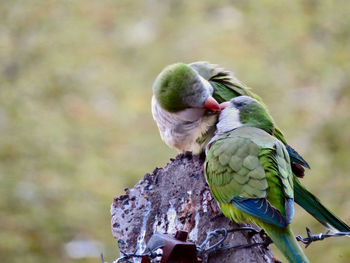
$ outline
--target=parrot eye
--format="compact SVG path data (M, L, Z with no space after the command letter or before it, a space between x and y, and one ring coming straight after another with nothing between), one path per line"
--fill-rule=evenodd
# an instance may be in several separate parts
M245 105L244 104L243 102L236 102L233 104L237 107L235 108L241 108Z

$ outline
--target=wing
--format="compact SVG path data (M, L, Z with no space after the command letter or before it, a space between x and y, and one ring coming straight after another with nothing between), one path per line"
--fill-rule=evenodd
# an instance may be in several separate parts
M252 97L256 99L260 102L262 102L261 98L256 94L251 91L249 87L240 82L232 73L221 68L218 68L217 74L213 76L209 79L210 83L214 86L214 92L213 97L218 99L218 101L222 102L227 101L235 97L239 96L244 95Z
M232 74L232 73L222 68L218 67L218 65L207 63L209 62L202 61L196 62L189 64L189 66L198 72L203 78L207 80L212 84L214 88L214 92L213 97L220 103L241 95L246 95L254 98L261 101L261 98L257 95L250 91L251 90L247 87L236 78Z
M234 196L239 196L249 198L265 198L267 195L267 190L268 186L264 170L258 159L259 146L247 139L239 137L227 137L229 138L220 139L213 143L206 158L206 177L214 198L219 202L226 203L231 202Z
M262 149L259 155L259 159L264 168L266 175L268 179L269 186L268 193L268 201L282 213L284 217L287 226L292 220L294 213L294 207L293 202L294 198L293 175L291 170L290 159L287 151L284 145L279 141L275 139L275 145L271 148L266 148Z
M291 172L288 168L289 159L288 154L285 157L286 152L282 143L277 146L273 143L271 148L263 148L251 139L239 136L229 136L220 139L213 143L209 151L206 159L205 170L206 177L212 193L215 199L220 203L231 203L239 210L269 223L284 227L290 223L293 213L293 191L291 179ZM280 158L285 158L279 165Z

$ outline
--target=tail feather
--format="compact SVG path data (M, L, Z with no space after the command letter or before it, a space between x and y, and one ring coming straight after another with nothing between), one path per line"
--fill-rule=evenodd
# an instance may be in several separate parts
M317 220L322 224L333 231L347 232L350 231L350 227L344 222L327 209L320 201L320 200L311 193L303 186L301 184L299 180L294 176L294 198L295 202L303 208Z
M310 169L310 167L308 163L301 157L299 153L290 146L287 144L286 143L286 148L290 156L291 162L294 162L303 166L309 169Z
M285 228L281 228L273 226L269 225L271 226L267 226L263 227L266 232L276 246L284 255L290 263L308 263L309 261L304 253L302 249L299 245L293 233L290 228L290 227Z

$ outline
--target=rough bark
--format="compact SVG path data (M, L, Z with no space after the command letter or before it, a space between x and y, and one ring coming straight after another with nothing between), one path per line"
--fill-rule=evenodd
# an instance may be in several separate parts
M147 174L131 189L127 189L125 194L115 198L111 207L113 236L117 239L120 250L127 252L142 252L153 233L166 233L173 234L178 230L188 231L190 239L198 245L205 240L207 233L218 228L224 228L231 229L239 226L218 213L217 205L211 195L203 174L203 160L190 154L182 154L171 160L164 168L156 168L152 174ZM273 262L274 259L270 249L259 246L246 249L233 249L223 252L213 254L203 260L203 262L217 263L238 262ZM231 233L225 243L231 246L262 241L259 235L250 236L246 231Z

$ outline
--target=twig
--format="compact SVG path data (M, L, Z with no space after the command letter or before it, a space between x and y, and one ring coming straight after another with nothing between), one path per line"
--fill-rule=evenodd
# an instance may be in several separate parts
M328 230L324 235L323 233L317 234L311 234L310 228L306 227L307 236L308 237L304 238L301 236L300 235L296 237L297 241L304 243L306 248L313 242L322 240L326 238L333 237L346 236L350 236L350 232L338 232L331 234L330 235Z

